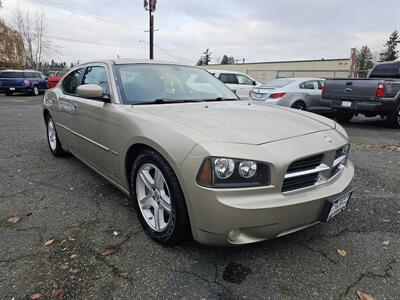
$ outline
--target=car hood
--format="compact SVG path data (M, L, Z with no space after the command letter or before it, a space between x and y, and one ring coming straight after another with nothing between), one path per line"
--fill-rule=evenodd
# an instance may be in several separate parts
M254 144L262 144L331 129L335 127L335 123L331 120L310 113L298 112L296 110L279 107L266 106L247 102L249 101L226 101L220 102L181 103L175 104L141 105L131 106L138 113L143 113L148 115L150 120L152 116L156 117L158 123L164 119L169 121L173 121L177 130L183 125L199 132L207 136L216 142L231 143ZM163 126L171 126L171 122L165 122L165 124L157 124Z

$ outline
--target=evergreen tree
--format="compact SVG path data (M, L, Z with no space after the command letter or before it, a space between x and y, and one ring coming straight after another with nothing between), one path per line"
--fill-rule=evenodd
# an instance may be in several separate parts
M399 57L397 48L397 44L400 43L399 34L397 30L395 30L390 36L388 41L384 44L385 48L380 54L380 61L384 62L385 61L391 61L395 60Z
M235 60L233 56L224 55L222 59L221 64L234 64L235 62Z
M211 51L210 53L209 48L208 48L203 52L203 56L201 56L197 63L197 65L208 65L210 63L211 59Z
M364 45L360 50L356 50L356 59L357 69L362 71L371 69L373 66L373 57L372 53L370 49L367 45Z

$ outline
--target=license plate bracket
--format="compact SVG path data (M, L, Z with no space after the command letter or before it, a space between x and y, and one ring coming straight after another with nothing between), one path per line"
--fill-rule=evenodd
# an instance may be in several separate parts
M352 195L353 191L351 187L347 187L344 191L340 193L327 198L326 200L320 216L320 221L325 222L329 221L337 215L344 211L347 206L350 199Z

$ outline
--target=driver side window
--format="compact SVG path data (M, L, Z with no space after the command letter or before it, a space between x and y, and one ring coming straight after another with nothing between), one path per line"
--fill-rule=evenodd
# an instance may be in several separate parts
M101 86L103 89L104 94L108 94L109 89L107 73L106 69L103 67L93 66L95 67L88 67L85 73L82 81L82 85L89 84L95 84Z

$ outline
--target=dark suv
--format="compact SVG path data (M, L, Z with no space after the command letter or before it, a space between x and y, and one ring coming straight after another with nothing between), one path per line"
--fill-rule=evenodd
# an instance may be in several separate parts
M35 71L6 70L2 70L4 71L0 71L0 93L4 93L7 95L11 95L14 93L28 93L36 96L48 89L48 84L47 79L41 72Z

